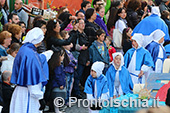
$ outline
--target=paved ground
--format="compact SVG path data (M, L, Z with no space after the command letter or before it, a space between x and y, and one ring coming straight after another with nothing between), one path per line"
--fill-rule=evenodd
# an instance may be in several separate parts
M69 108L66 109L66 113L88 113L88 108L83 107L82 104L79 108L78 105L74 105L73 107Z

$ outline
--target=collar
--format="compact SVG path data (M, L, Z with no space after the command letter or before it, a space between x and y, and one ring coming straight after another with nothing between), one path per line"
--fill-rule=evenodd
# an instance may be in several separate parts
M5 81L3 81L5 84L9 85L11 84Z
M14 59L14 57L12 55L8 54L8 59Z
M16 13L21 11L23 8L18 9L20 10L15 10Z
M6 48L0 44L0 48L4 50L8 49Z

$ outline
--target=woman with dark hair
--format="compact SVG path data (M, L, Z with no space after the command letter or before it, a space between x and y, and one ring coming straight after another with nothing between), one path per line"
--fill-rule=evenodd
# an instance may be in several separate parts
M148 9L148 5L146 1L142 1L144 2L141 2L141 7L138 11L139 19L140 17L142 21L146 16L150 16L151 13L150 13Z
M0 11L1 11L3 16L2 17L0 21L2 25L4 25L8 23L8 19L9 11L8 12L9 8L7 2L7 0L1 0L0 3Z
M170 15L169 11L165 10L163 12L162 10L161 17L165 22L168 27L169 33L170 35L170 20L169 22L170 16L168 15Z
M75 35L70 36L68 39L64 40L60 35L60 30L61 28L58 20L54 19L52 19L47 22L47 26L45 27L47 27L46 38L47 49L51 49L51 46L54 45L55 47L60 46L69 45L71 43L72 39L74 36Z
M138 15L136 11L141 7L141 2L138 0L130 0L127 6L127 17L129 24L129 28L130 26L133 30L137 24L138 24L140 20L138 19Z
M131 47L132 49L132 43L130 39L131 38L132 30L129 26L127 29L126 27L123 31L122 36L122 44L124 55Z
M119 8L116 15L115 22L115 29L118 29L120 32L121 34L123 31L123 29L128 27L126 17L127 16L126 11L124 8Z
M23 38L26 34L26 24L22 21L21 20L18 24L20 27L21 25L22 31L22 37L21 39L23 42L24 38Z
M96 15L96 10L94 8L91 8L87 9L85 14L86 20L86 24L84 32L85 32L88 37L89 45L93 44L91 43L95 41L94 40L98 39L96 37L96 33L98 29L99 31L100 27L101 26L99 26L94 22L96 18L97 14Z

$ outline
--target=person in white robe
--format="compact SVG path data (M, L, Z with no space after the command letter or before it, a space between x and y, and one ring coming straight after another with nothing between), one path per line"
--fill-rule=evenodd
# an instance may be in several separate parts
M43 99L43 93L42 89L47 83L48 78L49 74L47 61L51 58L51 56L53 53L53 51L49 50L41 54L38 54L35 48L42 44L41 43L44 38L44 34L42 30L39 28L34 28L28 32L26 36L22 46L18 52L17 56L15 57L14 64L12 72L11 81L11 83L16 85L16 87L12 95L11 101L10 104L10 113L42 113L42 111L45 107L45 102Z
M94 63L93 64L91 68L91 76L90 74L86 81L85 86L84 92L87 94L87 98L91 103L91 105L89 109L89 113L99 113L99 112L101 109L102 108L98 105L102 103L99 103L99 99L101 100L100 102L105 99L109 99L109 91L107 85L107 79L102 73L105 64L102 62L98 62L98 61ZM97 103L94 103L96 102L91 100L96 100Z
M150 72L151 68L155 67L154 66L154 63L152 58L151 55L148 50L147 50L142 47L143 43L143 35L140 33L135 33L132 38L132 47L134 48L129 49L124 56L125 64L125 66L129 71L130 72L133 83L134 84L140 84L138 83L144 84L146 79L149 74L148 73Z

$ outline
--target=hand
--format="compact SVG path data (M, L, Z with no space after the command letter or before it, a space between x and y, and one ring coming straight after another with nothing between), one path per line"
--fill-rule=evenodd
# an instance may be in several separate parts
M41 99L40 101L39 99L40 107L39 109L40 111L45 109L45 107L46 103L44 99Z
M9 58L3 56L1 57L0 58L0 62L1 62L8 59Z
M82 50L86 50L88 47L84 45L82 46Z
M74 69L77 69L77 66L75 66Z
M60 86L60 89L64 89L64 86Z
M143 74L144 76L144 72L141 70L138 76L139 78L142 77Z
M87 61L86 66L89 66L90 62L91 61Z
M75 16L70 16L69 19L72 20L76 20L78 18Z
M114 99L117 97L114 95L113 98Z

